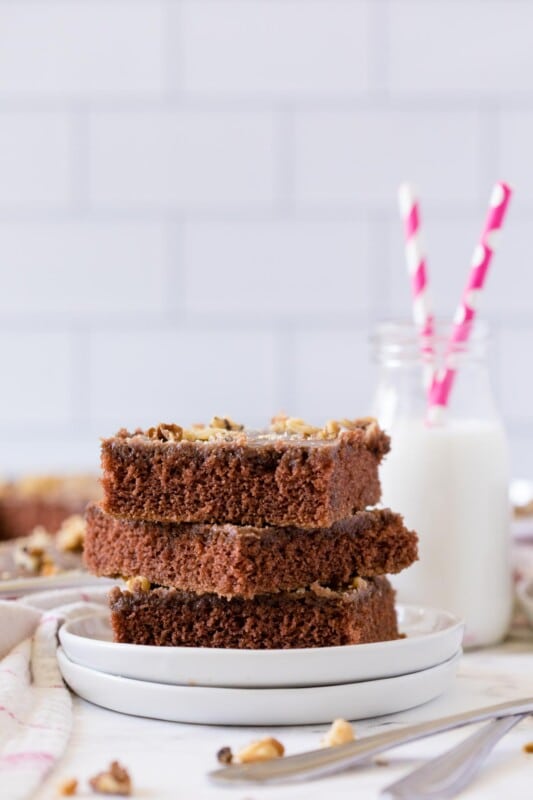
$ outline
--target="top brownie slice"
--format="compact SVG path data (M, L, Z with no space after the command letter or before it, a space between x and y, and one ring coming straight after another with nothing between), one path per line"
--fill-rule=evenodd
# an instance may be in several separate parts
M268 431L248 431L229 420L215 417L210 425L184 429L176 425L164 425L133 433L123 430L102 442L102 458L104 499L102 505L105 511L120 517L173 522L227 522L256 525L296 525L308 528L326 526L378 502L381 494L377 467L389 449L389 439L373 419L330 421L323 429L315 428L293 418L277 417Z

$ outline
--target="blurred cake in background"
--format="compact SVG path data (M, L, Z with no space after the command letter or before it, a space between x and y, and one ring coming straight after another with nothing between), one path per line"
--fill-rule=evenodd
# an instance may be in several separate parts
M86 525L82 514L74 514L64 519L58 530L47 531L41 524L37 526L28 535L0 543L0 590L2 586L2 581L25 578L45 577L49 578L68 571L82 569L82 556Z
M37 527L41 526L48 531L57 531L68 517L83 513L88 502L100 500L101 492L97 476L90 474L74 474L72 475L27 475L16 480L5 482L0 486L0 540L17 538L27 536Z

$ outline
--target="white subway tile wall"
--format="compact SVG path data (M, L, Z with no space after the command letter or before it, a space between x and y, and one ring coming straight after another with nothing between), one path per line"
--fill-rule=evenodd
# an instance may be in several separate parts
M0 324L3 385L0 397L0 473L33 469L98 467L98 435L167 419L194 423L218 412L258 425L280 408L319 421L329 416L368 413L374 381L367 336L374 322L388 315L409 317L410 303L396 203L397 182L409 177L419 185L437 311L450 316L457 301L493 182L503 176L517 192L482 306L493 327L494 383L511 436L514 474L533 476L533 384L527 359L533 344L533 275L530 216L533 212L533 5L525 0L465 0L459 4L437 0L0 0Z

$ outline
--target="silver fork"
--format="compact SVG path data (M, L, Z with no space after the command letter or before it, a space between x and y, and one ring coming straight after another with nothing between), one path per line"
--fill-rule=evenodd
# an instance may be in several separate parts
M478 722L504 717L533 714L533 698L530 697L486 707L411 726L398 730L388 731L335 747L315 750L297 755L271 761L229 766L212 772L208 775L212 780L222 785L230 785L234 783L255 783L278 782L315 778L339 772L361 763L378 754L394 747L442 732Z
M429 760L406 776L385 788L380 795L384 800L442 800L455 797L473 778L483 762L497 743L504 735L527 715L520 714L496 719L488 723L454 747L437 757Z

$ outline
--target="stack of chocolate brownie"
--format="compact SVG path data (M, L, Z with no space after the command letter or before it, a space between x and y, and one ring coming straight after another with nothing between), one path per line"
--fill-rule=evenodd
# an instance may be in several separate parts
M393 590L384 574L403 570L417 558L417 535L405 529L401 516L386 509L368 509L380 500L378 466L389 448L389 439L373 419L331 421L323 428L312 427L295 418L277 417L268 431L248 431L228 419L215 417L209 425L185 429L173 424L130 433L125 430L102 442L103 503L88 507L85 558L88 568L98 575L128 579L127 588L113 587L109 599L115 641L141 644L233 648L286 648L343 645L398 638Z

